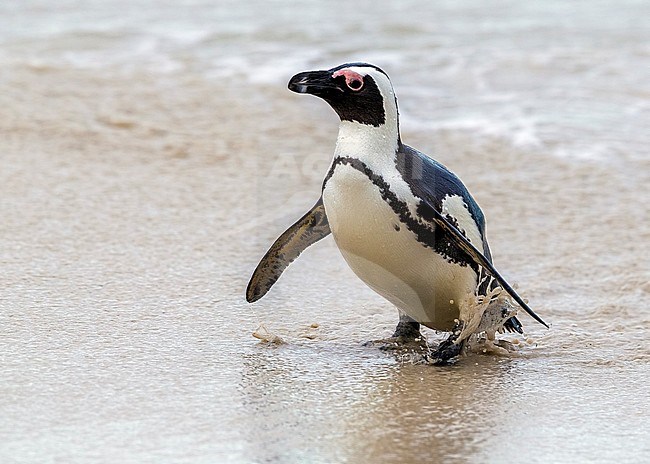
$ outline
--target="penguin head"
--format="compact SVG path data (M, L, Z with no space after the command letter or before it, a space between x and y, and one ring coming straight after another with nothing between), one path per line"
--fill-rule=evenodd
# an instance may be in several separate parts
M384 125L389 118L394 118L397 122L397 104L392 85L386 73L376 66L366 63L348 63L328 70L310 71L297 74L290 79L288 87L291 91L315 95L325 100L336 112L342 121L350 121L376 127Z

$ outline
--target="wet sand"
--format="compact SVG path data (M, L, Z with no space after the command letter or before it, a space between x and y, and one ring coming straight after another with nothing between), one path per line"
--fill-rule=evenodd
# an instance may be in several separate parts
M330 238L304 253L260 303L249 305L244 302L244 287L259 258L280 232L314 203L333 149L337 118L319 101L292 95L281 86L241 84L184 73L160 75L19 65L1 72L0 119L1 193L0 276L0 462L353 462L630 462L638 462L650 453L649 401L650 359L648 296L650 166L647 159L632 157L600 162L551 156L543 150L524 150L496 137L477 138L462 130L427 131L403 127L403 140L440 160L461 176L487 215L489 237L496 265L552 326L548 331L523 315L527 336L514 338L519 350L512 356L470 354L450 368L415 365L361 344L391 333L397 312L352 276ZM282 346L262 343L250 335L261 324L286 341ZM428 331L433 342L442 336Z

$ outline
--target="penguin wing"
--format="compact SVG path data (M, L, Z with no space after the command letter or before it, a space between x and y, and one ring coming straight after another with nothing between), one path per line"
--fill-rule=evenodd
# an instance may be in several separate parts
M313 207L301 218L284 232L272 245L257 266L248 284L246 291L246 300L250 303L257 301L265 295L280 277L283 272L306 248L322 239L331 233L321 196Z
M511 297L535 320L548 328L549 326L530 308L493 266L490 252L485 235L485 220L482 212L461 181L445 167L431 158L408 146L402 145L397 154L397 167L415 195L421 199L422 216L432 221L446 232L456 245L462 250L478 265L494 278ZM467 205L471 215L478 226L483 240L483 252L479 251L458 228L449 221L442 212L442 199L449 194L461 196Z
M486 270L491 275L492 275L507 293L534 319L541 324L548 328L550 328L523 300L517 293L499 273L493 265L466 237L437 210L431 208L436 225L442 228L449 234L456 244L472 258L474 262Z
M458 196L462 198L473 220L477 226L483 242L483 254L491 263L492 259L485 235L485 219L482 211L460 179L443 165L432 158L407 145L402 144L397 154L397 167L400 172L414 194L418 197L425 200L435 210L442 211L442 202L445 197L452 196Z

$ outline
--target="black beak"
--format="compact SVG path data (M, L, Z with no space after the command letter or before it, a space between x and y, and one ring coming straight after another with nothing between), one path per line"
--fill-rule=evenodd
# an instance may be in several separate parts
M343 92L343 90L332 77L332 73L329 71L310 71L297 74L290 79L288 86L289 90L298 93L305 93L323 97L329 94Z

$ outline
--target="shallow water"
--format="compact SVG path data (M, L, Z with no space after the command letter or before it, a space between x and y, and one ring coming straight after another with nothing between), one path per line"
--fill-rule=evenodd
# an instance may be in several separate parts
M56 2L0 3L0 132L0 215L0 462L440 462L641 462L650 451L649 401L650 359L648 297L650 293L648 191L649 56L646 2L499 3L488 10L477 2L438 2L428 5L335 2L298 8L292 2ZM330 237L303 254L265 298L253 306L244 303L244 287L259 258L279 233L314 203L333 148L337 120L322 102L285 91L286 80L294 73L357 59L376 62L392 76L400 101L404 141L434 155L461 176L484 209L495 263L552 326L548 331L523 315L527 336L507 337L519 347L511 356L470 354L448 368L417 365L361 344L391 333L397 312L351 275ZM262 344L251 335L262 324L286 344Z

